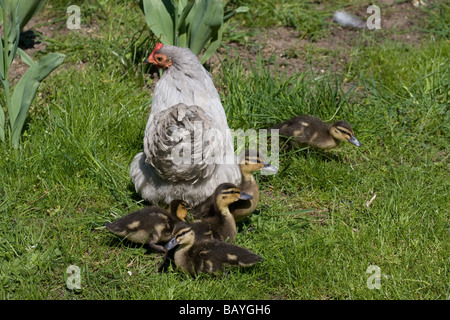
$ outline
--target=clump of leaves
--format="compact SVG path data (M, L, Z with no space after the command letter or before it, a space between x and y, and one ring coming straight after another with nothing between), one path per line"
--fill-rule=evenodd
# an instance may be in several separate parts
M248 11L248 7L242 6L232 10L225 11L226 4L221 0L140 0L139 3L141 8L145 15L146 21L152 31L160 40L164 45L175 45L181 47L188 47L194 54L199 55L204 48L205 50L201 59L202 63L214 54L219 47L222 39L223 29L224 23L236 13Z
M45 56L40 61L36 62L21 49L18 47L20 34L21 29L42 6L45 1L32 0L26 1L8 1L0 0L0 22L2 26L3 34L0 39L0 80L4 89L4 101L9 118L9 127L5 129L6 123L5 113L2 105L0 108L0 141L5 142L7 130L11 143L14 149L19 149L21 133L30 107L34 99L41 82L45 78L64 61L65 55L58 53L51 53ZM12 96L8 75L9 69L17 53L29 67L28 69L20 79L14 89Z

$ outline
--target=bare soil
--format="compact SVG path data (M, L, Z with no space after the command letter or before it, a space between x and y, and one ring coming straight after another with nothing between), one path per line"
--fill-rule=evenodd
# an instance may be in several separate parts
M314 41L300 38L300 33L293 28L281 27L268 28L263 30L257 30L248 43L257 44L252 46L235 43L230 43L227 49L222 48L219 52L218 57L214 57L209 61L212 66L212 70L217 70L219 61L227 58L232 59L238 56L244 61L252 63L256 61L258 54L262 54L263 59L267 61L275 61L281 69L285 69L288 76L311 69L314 72L324 72L330 69L333 73L341 70L343 66L347 64L352 47L365 39L361 36L363 32L378 32L380 40L390 39L394 41L409 43L419 43L425 35L413 28L418 26L418 22L425 14L421 9L414 6L412 2L396 3L392 0L380 1L381 21L381 30L365 30L340 26L330 18L328 22L334 27L329 28L329 33L324 37ZM367 7L354 8L350 7L344 9L364 21L371 15L366 12ZM306 52L311 52L314 57L307 59Z

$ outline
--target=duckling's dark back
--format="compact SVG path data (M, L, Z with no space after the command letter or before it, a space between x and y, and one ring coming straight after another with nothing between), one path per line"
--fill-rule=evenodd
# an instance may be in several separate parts
M223 242L219 241L205 241L205 245L199 245L199 254L201 258L228 264L236 266L251 266L258 262L264 260L260 256L245 248Z
M120 235L138 230L142 230L151 231L154 227L155 223L165 223L168 219L167 212L163 209L156 207L147 207L140 210L131 213L115 221L105 224L105 227L111 232Z
M215 195L214 193L201 203L193 208L192 207L191 214L196 218L201 218L207 216L212 216L214 215L216 211L215 206Z
M247 249L241 247L215 240L205 241L194 244L187 254L188 259L194 268L194 270L188 266L186 266L189 273L193 275L196 273L201 273L216 274L224 269L227 265L232 266L250 267L263 260L260 256Z
M329 125L318 118L310 116L298 116L291 119L281 123L271 128L278 129L281 136L292 137L301 137L302 140L308 140L312 137L314 133L319 132L327 133L329 129Z

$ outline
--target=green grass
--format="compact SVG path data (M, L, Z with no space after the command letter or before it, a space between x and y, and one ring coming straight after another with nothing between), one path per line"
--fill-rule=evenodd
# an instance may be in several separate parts
M142 140L152 92L143 86L148 80L139 58L154 42L138 29L145 22L137 7L116 0L82 3L86 26L97 26L95 36L81 32L58 34L48 41L48 51L60 51L68 56L65 64L42 83L28 120L19 153L12 151L6 143L0 145L0 298L5 299L449 299L448 247L449 159L449 42L434 34L443 27L436 18L419 44L394 42L370 33L363 34L343 71L351 85L345 84L340 74L304 72L287 77L280 68L275 72L260 58L247 70L241 61L224 61L215 78L232 129L264 128L295 115L307 113L327 119L346 119L353 125L357 138L364 144L360 149L348 144L327 152L309 150L280 153L280 171L274 176L259 176L261 195L258 210L240 226L235 242L261 255L265 261L251 269L235 269L221 278L202 275L194 280L178 272L157 273L162 255L122 241L105 230L103 224L144 206L128 178L128 167L134 155L142 149ZM66 268L75 264L81 268L81 290L68 290ZM381 273L381 289L368 290L366 269L371 265L379 266ZM66 1L56 1L41 14L56 17L65 10ZM369 207L365 204L376 195ZM313 3L304 10L313 10Z

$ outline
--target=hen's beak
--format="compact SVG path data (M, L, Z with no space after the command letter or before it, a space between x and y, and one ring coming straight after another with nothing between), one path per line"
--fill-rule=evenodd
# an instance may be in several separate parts
M154 62L152 55L144 61L143 64L153 64Z

